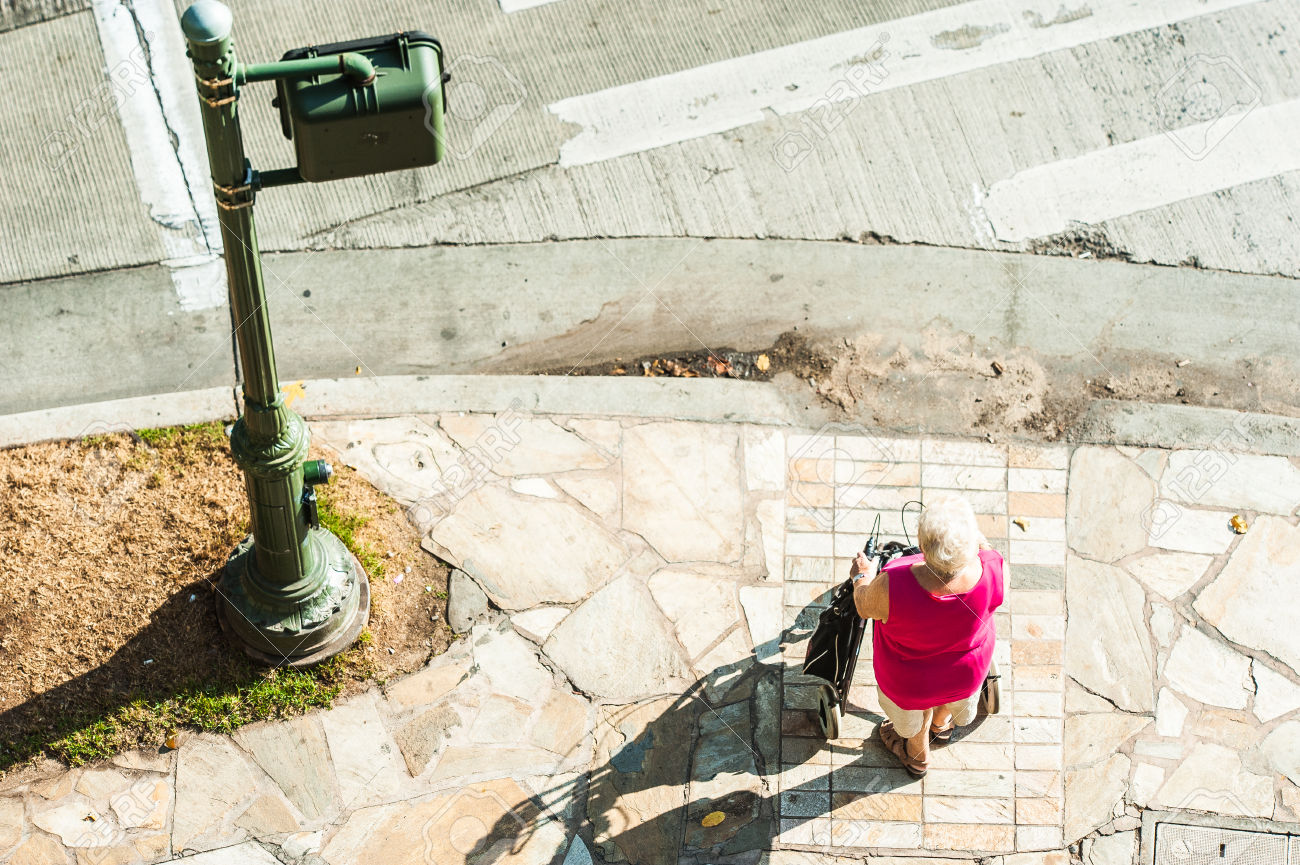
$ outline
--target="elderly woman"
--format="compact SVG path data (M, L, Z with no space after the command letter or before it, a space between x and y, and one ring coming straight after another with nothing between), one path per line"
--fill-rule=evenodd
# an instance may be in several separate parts
M971 723L976 715L982 685L992 662L995 640L993 612L1003 602L1005 566L1001 555L990 547L978 527L970 503L956 496L942 496L931 501L921 514L917 536L922 555L899 557L876 574L876 563L860 553L851 566L856 609L862 617L876 620L873 643L873 662L881 707L888 720L878 729L881 740L911 774L920 778L928 768L930 737L946 743L954 727Z

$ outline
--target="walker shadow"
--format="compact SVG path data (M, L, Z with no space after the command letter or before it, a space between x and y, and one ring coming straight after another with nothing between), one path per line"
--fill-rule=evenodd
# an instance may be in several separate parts
M801 661L784 660L780 649L773 658L755 658L717 668L694 682L682 696L608 708L597 717L595 754L588 778L546 786L529 806L502 816L465 855L467 865L508 865L541 822L554 819L565 821L568 836L580 835L597 863L627 862L631 865L756 865L782 832L798 838L800 826L826 818L833 808L852 807L855 800L915 783L897 763L881 766L880 749L865 745L873 759L860 760L863 743L846 737L827 743L817 725L815 694L820 679L786 677L785 690L797 689L791 710L783 707L782 663L801 667ZM810 604L783 635L782 648L804 639L824 607ZM859 729L871 736L883 717L867 713L868 729ZM827 842L809 831L808 847L824 847ZM860 722L865 711L850 692L850 702ZM564 814L564 802L578 801L577 814ZM777 773L785 771L786 785L779 795ZM840 837L834 843L854 847L854 837ZM561 865L565 851L559 851L550 865Z
M0 773L44 752L75 763L107 756L118 745L133 745L111 738L122 726L110 720L138 702L153 703L198 697L214 708L214 720L230 708L231 701L266 679L267 668L252 661L229 643L219 626L209 579L201 579L181 588L150 614L149 622L100 665L0 712ZM155 748L167 737L168 729L147 730Z

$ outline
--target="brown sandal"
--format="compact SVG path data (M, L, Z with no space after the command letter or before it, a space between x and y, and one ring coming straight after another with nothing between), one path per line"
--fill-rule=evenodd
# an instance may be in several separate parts
M948 725L942 728L937 728L932 724L930 728L930 737L932 742L936 742L944 745L950 741L956 726L951 721Z
M919 778L924 777L928 768L928 762L917 760L909 755L907 751L907 740L903 739L896 731L891 721L884 721L878 729L878 734L883 746L897 757L907 771L914 777Z

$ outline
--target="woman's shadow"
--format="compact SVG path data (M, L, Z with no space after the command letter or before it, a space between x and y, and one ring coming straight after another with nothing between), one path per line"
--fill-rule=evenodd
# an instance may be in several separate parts
M890 846L853 833L870 819L876 793L913 792L919 809L920 785L872 737L881 720L871 688L860 685L851 688L841 738L827 742L818 726L816 692L823 680L800 675L805 642L825 605L809 604L783 634L779 646L757 646L746 659L718 667L698 679L680 696L618 707L597 720L594 768L584 777L548 784L528 803L501 817L465 856L467 865L511 865L539 825L556 819L566 824L567 836L585 848L565 859L565 850L557 851L549 865L585 865L587 851L595 863L627 862L631 865L755 865L778 842L813 849L831 844L831 811L848 827L833 840L836 847ZM858 669L870 670L870 659L864 649Z

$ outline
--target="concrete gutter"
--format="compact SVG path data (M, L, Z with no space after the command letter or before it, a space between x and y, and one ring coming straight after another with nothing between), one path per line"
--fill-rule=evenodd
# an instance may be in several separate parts
M292 407L308 419L378 417L449 412L499 412L509 408L537 414L595 415L808 427L790 398L773 384L716 379L472 376L392 376L304 381ZM1219 409L1120 401L1097 401L1066 437L1069 442L1168 448L1215 448L1252 453L1300 457L1300 419ZM0 416L0 447L136 429L232 419L238 413L238 391L220 387L209 389L108 401Z
M1300 418L1270 415L1213 408L1108 400L1099 400L1090 405L1085 415L1068 435L1071 440L1082 443L1104 443L1173 449L1177 448L1210 449L1300 457Z

